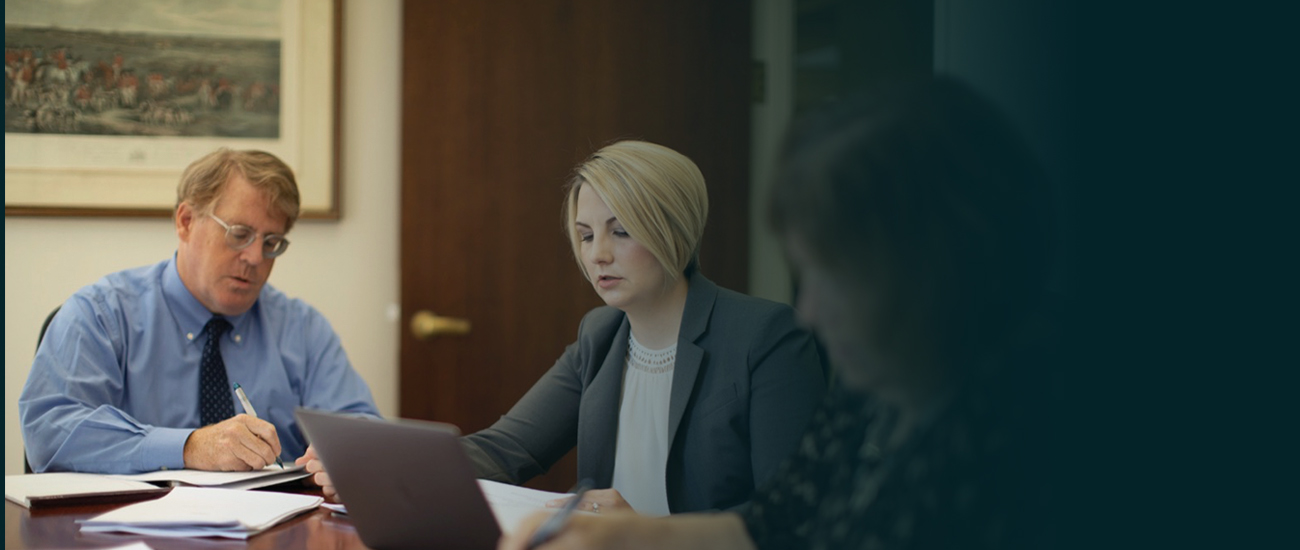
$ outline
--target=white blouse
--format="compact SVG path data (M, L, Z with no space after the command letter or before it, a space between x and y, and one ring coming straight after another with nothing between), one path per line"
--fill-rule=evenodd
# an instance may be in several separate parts
M660 516L669 514L665 480L665 469L669 449L668 432L668 420L672 381L677 349L676 345L661 350L648 350L632 336L629 340L629 351L625 366L612 485L637 512L645 515Z

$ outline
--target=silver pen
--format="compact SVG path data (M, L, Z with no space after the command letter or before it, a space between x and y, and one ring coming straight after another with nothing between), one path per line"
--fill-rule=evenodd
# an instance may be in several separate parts
M234 390L246 414L254 418L258 418L257 414L247 397L241 386L237 382L234 385ZM282 469L284 468L283 464L280 458L277 456L275 460L277 465Z
M528 542L527 549L532 550L549 541L559 534L565 526L569 518L577 508L584 495L593 485L592 480L584 479L577 484L572 492L576 494L560 510L545 521L534 533Z

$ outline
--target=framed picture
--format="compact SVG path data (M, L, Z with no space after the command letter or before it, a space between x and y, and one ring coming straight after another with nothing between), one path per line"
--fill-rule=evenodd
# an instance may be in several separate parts
M341 0L5 0L6 87L5 92L5 216L171 216L181 172L189 163L219 147L265 150L278 156L294 169L302 196L302 218L340 218L338 173Z

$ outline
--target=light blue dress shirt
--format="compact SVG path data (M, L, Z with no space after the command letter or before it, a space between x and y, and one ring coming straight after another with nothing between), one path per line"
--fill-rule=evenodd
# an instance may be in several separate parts
M192 431L199 427L198 383L200 358L208 335L204 328L212 315L186 288L178 275L174 258L154 265L114 273L76 292L54 317L40 346L19 402L25 448L33 470L126 473L183 468L183 446ZM265 284L255 305L242 315L227 318L234 327L221 338L220 346L230 383L242 385L259 417L275 425L282 445L281 459L288 462L302 455L307 445L293 415L296 407L379 415L368 386L352 367L335 332L323 316L301 300L291 298Z

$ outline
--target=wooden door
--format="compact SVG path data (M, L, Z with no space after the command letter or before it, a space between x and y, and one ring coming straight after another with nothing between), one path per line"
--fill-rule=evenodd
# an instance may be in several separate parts
M580 316L601 302L578 271L562 228L562 187L574 165L602 145L620 138L640 138L673 147L697 161L709 185L711 212L701 253L704 273L723 286L744 291L747 278L750 25L749 0L628 0L407 1L404 8L403 65L401 302L405 324L419 310L470 320L470 334L417 340L406 327L401 342L400 415L455 423L467 434L490 425L519 399L575 338ZM574 483L573 453L531 486L562 491Z

